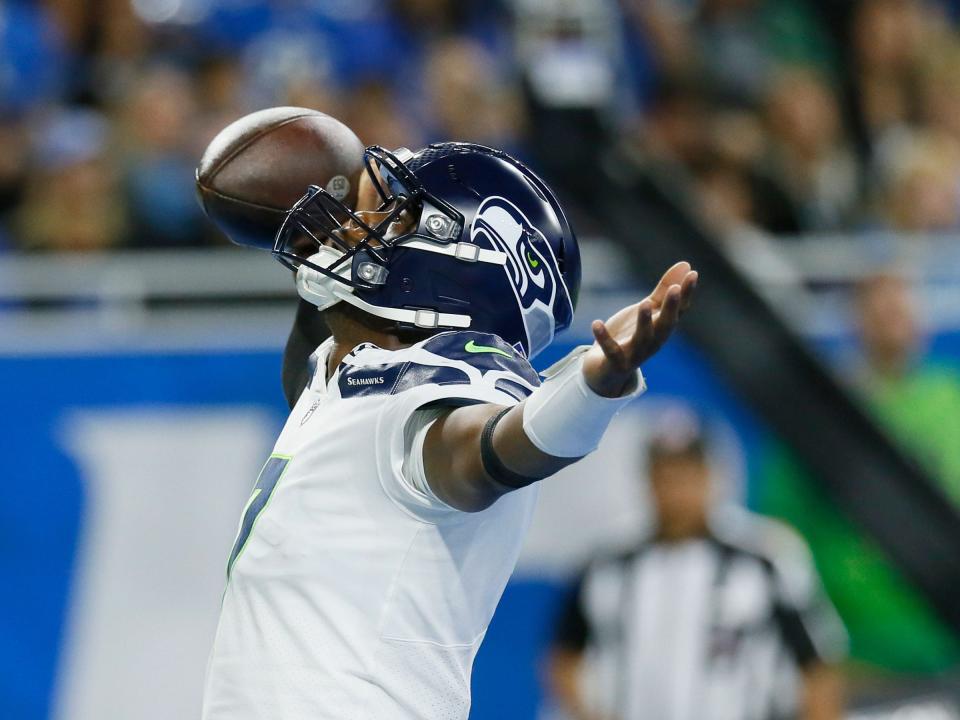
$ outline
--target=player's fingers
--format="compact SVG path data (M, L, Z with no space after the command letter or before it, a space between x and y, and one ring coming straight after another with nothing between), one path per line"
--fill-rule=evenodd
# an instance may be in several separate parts
M652 302L647 298L638 304L636 327L632 341L634 347L642 346L652 341L654 337L654 331L655 313Z
M649 297L637 303L637 315L636 326L633 332L633 338L634 342L638 341L645 342L653 336L651 332L653 328L653 319L656 314L653 308L653 303Z
M605 355L615 366L619 367L624 364L624 354L623 349L613 336L612 336L604 323L600 320L595 320L592 324L591 328L596 341Z
M673 285L668 288L658 317L654 327L654 339L658 346L666 341L676 325L679 319L681 299L681 289L679 285Z
M680 312L681 315L688 310L692 304L699 278L697 271L691 271L684 277L681 285Z
M654 290L649 297L657 305L662 304L666 296L668 288L673 285L681 283L686 274L691 270L690 264L685 261L680 261L668 269L663 275Z
M651 354L651 348L655 343L655 325L657 312L655 311L653 302L648 298L638 304L635 326L633 334L626 346L626 365L632 368L638 367Z

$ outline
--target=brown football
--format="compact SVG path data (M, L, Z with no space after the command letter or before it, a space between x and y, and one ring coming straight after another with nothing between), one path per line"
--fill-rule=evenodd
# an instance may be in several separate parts
M359 176L363 166L364 145L347 126L334 118L316 110L294 107L276 107L252 113L230 124L215 137L204 152L196 172L197 191L202 206L207 215L233 243L269 250L285 213L306 191L310 184L324 187L350 207L354 207Z

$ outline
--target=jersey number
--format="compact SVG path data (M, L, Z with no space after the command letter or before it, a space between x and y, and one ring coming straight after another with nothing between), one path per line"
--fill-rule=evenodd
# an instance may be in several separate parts
M233 565L243 550L257 519L266 506L278 482L282 476L291 458L289 456L271 455L261 470L252 493L243 511L239 531L228 561L227 574L229 578Z

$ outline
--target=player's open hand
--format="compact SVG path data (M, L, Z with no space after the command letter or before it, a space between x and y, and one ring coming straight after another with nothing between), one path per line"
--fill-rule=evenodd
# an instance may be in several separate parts
M623 308L606 321L596 320L591 324L595 342L584 358L583 371L588 385L598 394L608 397L618 397L628 389L638 367L660 349L673 332L681 316L691 306L699 275L686 261L677 263L665 272L653 292L640 302Z

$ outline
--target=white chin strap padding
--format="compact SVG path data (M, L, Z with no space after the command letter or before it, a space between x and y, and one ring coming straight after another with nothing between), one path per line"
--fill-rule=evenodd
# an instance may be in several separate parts
M325 310L343 299L343 292L352 293L352 288L322 273L317 271L305 264L301 264L297 270L296 283L298 293L300 297L314 305L320 310ZM342 257L344 253L332 247L322 246L316 254L308 258L308 262L323 268L330 268ZM351 267L350 263L345 263L342 267L337 270L337 274L346 279L350 279Z
M471 323L470 315L443 313L430 309L392 308L373 305L354 295L353 288L311 268L305 264L301 264L297 271L296 285L299 296L314 305L320 310L328 309L340 301L345 301L372 315L397 322L407 323L422 328L453 327L458 328L468 328ZM332 267L344 254L339 250L324 246L314 255L308 258L309 262L324 268ZM337 274L349 280L351 276L351 265L347 263L337 270Z

